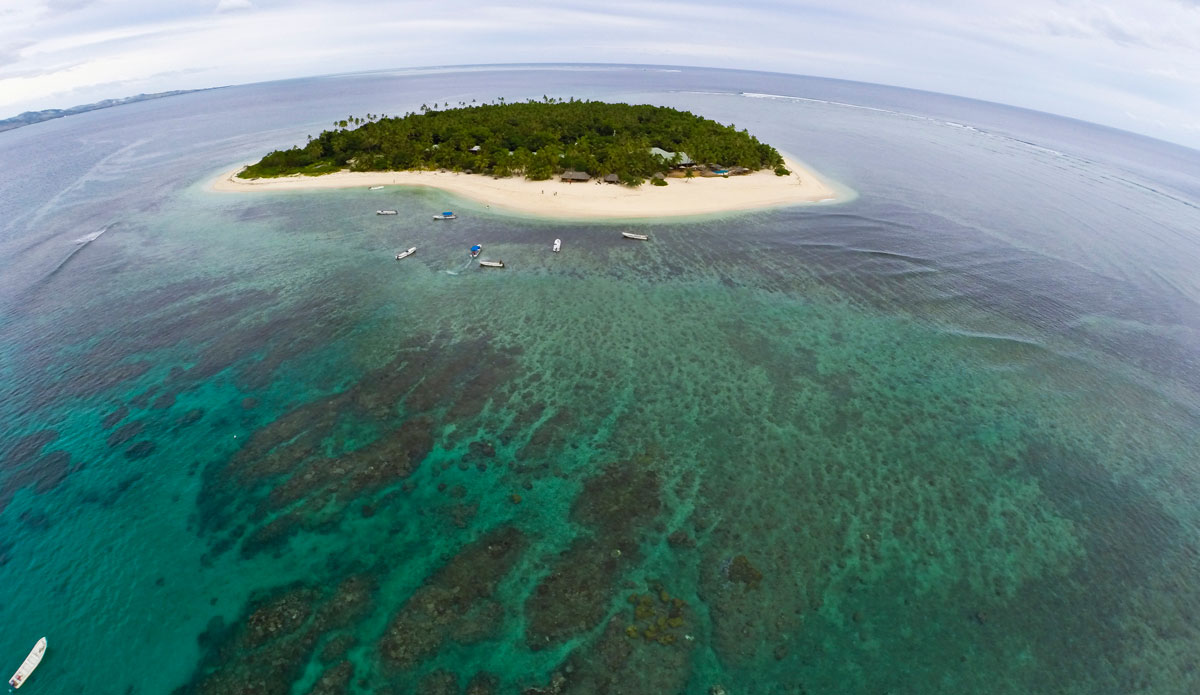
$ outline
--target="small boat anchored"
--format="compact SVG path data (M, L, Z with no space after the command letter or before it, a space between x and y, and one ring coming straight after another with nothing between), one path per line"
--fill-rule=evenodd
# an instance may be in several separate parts
M377 210L376 215L397 215L399 211L395 210Z
M447 211L442 213L439 215L434 215L433 218L435 220L450 220L458 218L453 212Z
M505 264L501 261L481 261L479 265L485 268L504 268Z
M561 239L555 239L552 247L552 251L556 253L560 252L561 246Z
M400 260L407 257L411 255L416 252L416 247L412 247L396 255L396 260Z
M380 190L384 188L384 186L380 185L376 185L378 186L373 186L369 187L369 190L374 191L376 190Z
M8 682L12 688L20 688L40 663L47 648L47 640L44 636L37 643L16 672Z
M649 240L649 236L645 235L628 232L622 232L622 237L629 239L647 241Z
M477 244L471 247L469 252L471 258L477 258L480 254L482 250L482 246Z

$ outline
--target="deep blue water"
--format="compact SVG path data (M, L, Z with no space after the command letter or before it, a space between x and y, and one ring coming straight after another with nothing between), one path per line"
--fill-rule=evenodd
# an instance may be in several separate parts
M557 686L562 693L890 693L1182 693L1200 690L1194 655L1200 647L1200 513L1200 152L1086 123L943 95L829 80L742 71L579 66L408 71L316 78L220 89L96 111L0 133L0 587L0 668L14 668L43 634L51 650L23 692L499 693ZM623 245L616 225L507 217L430 189L218 195L207 184L234 165L300 142L349 114L406 112L426 103L546 96L662 104L738 125L858 193L851 203L653 223L653 244ZM505 273L467 271L461 251L480 240L507 260ZM429 229L428 211L458 210L453 226ZM418 241L422 252L398 266L391 254ZM376 218L381 199L401 215Z

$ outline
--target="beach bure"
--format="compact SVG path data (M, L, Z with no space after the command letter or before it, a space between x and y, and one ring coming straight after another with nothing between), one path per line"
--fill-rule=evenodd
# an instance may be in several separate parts
M517 176L543 181L570 171L601 178L614 176L625 185L640 185L644 180L678 169L707 171L734 168L747 173L763 169L786 171L781 153L743 130L676 109L645 105L545 98L541 101L470 105L440 111L423 106L420 112L392 118L374 115L339 122L303 146L272 152L237 175L244 179L279 177L297 174L320 175L348 169L361 172L446 169L502 177Z

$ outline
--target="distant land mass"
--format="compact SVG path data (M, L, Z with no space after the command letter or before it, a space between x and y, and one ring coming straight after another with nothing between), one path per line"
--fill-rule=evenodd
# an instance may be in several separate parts
M38 111L26 111L14 117L0 120L0 132L5 131L40 122L85 112L131 103L173 96L200 91L214 88L204 88L206 89L178 90L147 94L142 94L116 99L107 99L89 104L76 106L65 109L49 109Z

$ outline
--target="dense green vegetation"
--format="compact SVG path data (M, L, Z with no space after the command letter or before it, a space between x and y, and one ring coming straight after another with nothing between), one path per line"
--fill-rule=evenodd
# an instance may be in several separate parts
M684 152L697 162L752 169L770 168L785 173L780 153L747 133L685 111L656 106L544 98L540 101L470 105L440 110L423 105L421 112L395 117L348 118L302 146L270 153L239 175L244 178L273 177L299 173L315 175L349 168L355 171L380 171L440 169L543 180L567 170L587 172L593 176L618 175L623 183L635 185L676 163L651 154L652 146L674 153Z

